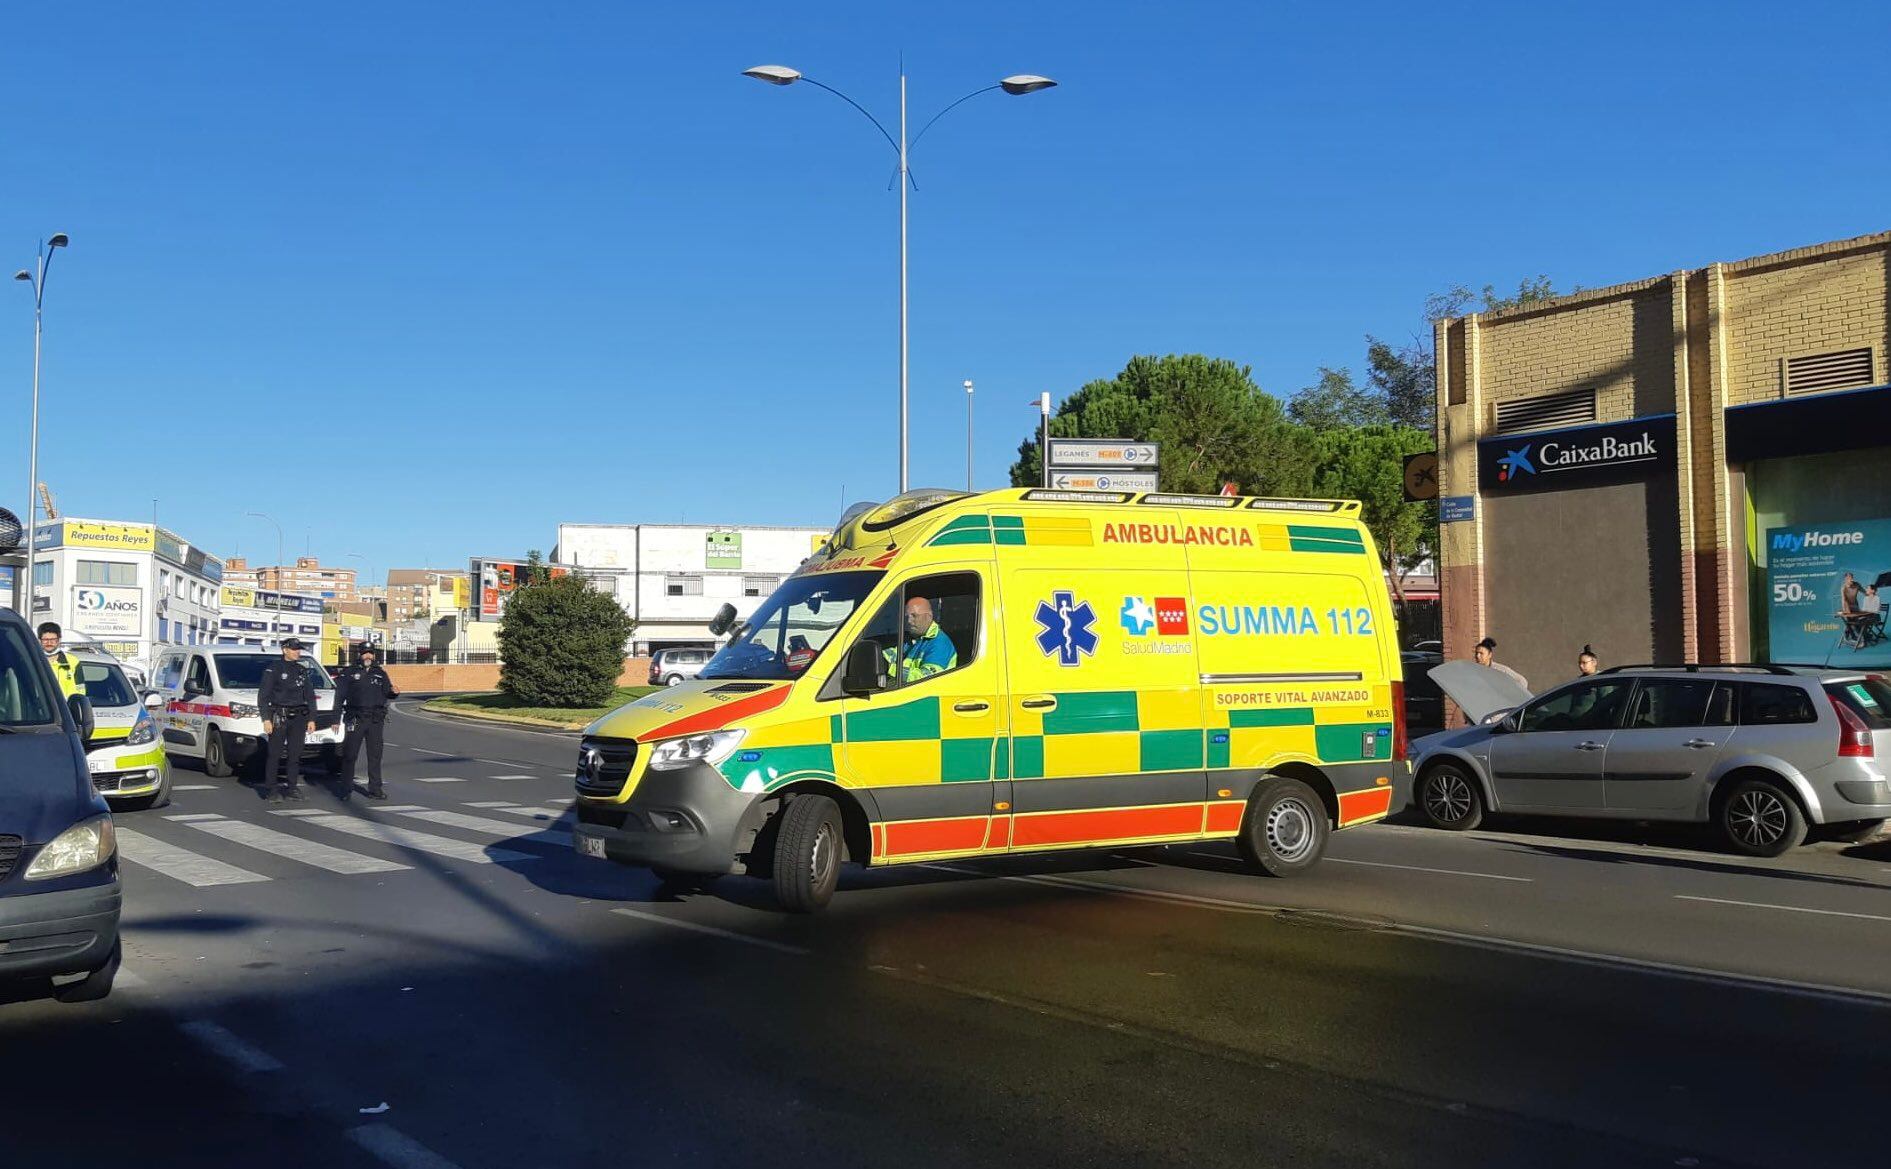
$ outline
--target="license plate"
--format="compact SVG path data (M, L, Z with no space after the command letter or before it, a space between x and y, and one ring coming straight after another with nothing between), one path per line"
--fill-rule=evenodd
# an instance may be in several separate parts
M88 769L90 773L106 772L112 770L112 761L108 757L98 756L88 757Z
M574 835L574 845L580 855L600 859L606 859L605 844L605 839L580 833Z

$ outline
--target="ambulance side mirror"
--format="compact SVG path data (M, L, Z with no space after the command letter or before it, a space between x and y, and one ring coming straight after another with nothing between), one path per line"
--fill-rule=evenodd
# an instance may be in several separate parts
M876 639L866 638L852 646L848 653L842 678L842 692L849 695L866 695L885 689L887 684L887 668L883 649Z
M731 628L736 618L736 610L732 604L724 603L719 609L708 625L709 631L714 635L720 637Z

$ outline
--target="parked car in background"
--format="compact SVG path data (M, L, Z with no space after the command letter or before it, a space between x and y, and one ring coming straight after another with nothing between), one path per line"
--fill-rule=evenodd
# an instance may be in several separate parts
M1417 738L1445 728L1444 695L1437 683L1429 677L1429 670L1443 663L1442 653L1414 649L1401 652L1401 660L1404 683L1404 709L1409 735Z
M706 663L717 652L712 648L682 648L657 650L651 657L648 679L649 685L675 686L687 680L696 678Z
M69 1001L99 1000L110 993L120 961L119 925L121 897L112 817L103 798L92 788L82 744L94 731L90 703L81 693L61 702L59 687L28 623L11 611L0 608L0 982Z
M1455 830L1473 829L1487 812L1713 824L1730 849L1748 855L1772 858L1791 850L1816 832L1830 839L1859 840L1876 834L1891 815L1891 684L1883 674L1807 667L1690 665L1617 667L1532 697L1507 676L1470 662L1449 662L1429 673L1476 725L1413 741L1414 804L1433 827Z

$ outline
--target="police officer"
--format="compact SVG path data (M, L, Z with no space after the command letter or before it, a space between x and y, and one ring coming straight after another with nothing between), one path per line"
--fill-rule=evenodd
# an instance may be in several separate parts
M57 623L49 621L41 624L38 628L40 642L60 687L62 696L68 697L79 692L80 684L77 678L77 662L70 654L62 649L62 628Z
M347 734L345 749L344 782L341 799L347 800L353 788L356 761L365 740L369 774L368 798L379 800L386 799L382 776L383 734L389 702L399 694L378 661L378 651L372 645L363 645L359 652L357 664L341 672L338 680L337 701L343 712Z
M264 669L257 692L257 705L262 714L267 740L263 784L266 789L275 780L279 761L285 765L280 789L271 795L272 802L285 800L302 801L304 797L299 788L302 752L307 734L315 729L316 698L314 680L301 661L303 642L291 636L281 641L282 660Z

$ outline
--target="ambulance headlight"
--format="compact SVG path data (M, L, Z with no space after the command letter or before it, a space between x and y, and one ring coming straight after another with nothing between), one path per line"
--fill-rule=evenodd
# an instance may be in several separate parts
M676 769L699 763L715 766L727 758L746 736L746 730L737 729L704 733L658 742L650 755L648 765L652 770L665 770Z

